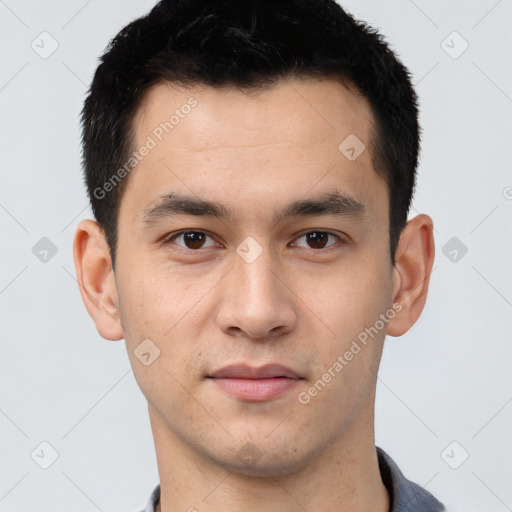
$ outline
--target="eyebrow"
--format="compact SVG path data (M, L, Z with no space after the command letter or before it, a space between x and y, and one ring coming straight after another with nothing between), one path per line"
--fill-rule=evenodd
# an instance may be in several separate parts
M228 221L233 220L233 213L227 207L220 203L191 196L171 193L160 196L142 211L142 220L144 224L150 225L177 215L208 216ZM330 215L360 219L364 217L366 212L364 205L349 195L340 193L336 191L305 199L295 201L276 211L272 220L277 223L287 218L297 216L305 217L310 216Z

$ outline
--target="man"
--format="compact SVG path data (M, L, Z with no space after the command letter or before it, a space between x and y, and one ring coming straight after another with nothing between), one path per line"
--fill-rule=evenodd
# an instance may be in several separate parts
M159 2L150 13L126 26L109 45L97 70L83 110L83 153L86 182L96 220L81 221L75 234L74 255L81 294L101 336L112 341L124 338L135 377L147 400L160 478L145 511L337 511L341 512L438 511L445 507L425 490L407 480L387 453L374 445L374 409L376 381L385 335L401 336L416 322L424 307L434 255L433 222L426 214L406 221L415 183L419 143L417 100L406 70L376 32L351 18L333 0L222 0L171 0Z

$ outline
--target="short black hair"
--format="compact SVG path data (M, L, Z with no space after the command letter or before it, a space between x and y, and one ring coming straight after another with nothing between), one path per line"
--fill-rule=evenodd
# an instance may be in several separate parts
M114 268L115 262L119 205L129 176L118 172L130 157L134 139L132 124L133 117L149 87L164 82L186 85L200 84L212 87L235 86L241 89L258 89L292 78L330 77L354 86L368 101L372 110L374 126L370 145L373 167L386 181L389 194L389 247L392 265L401 232L406 224L415 185L421 132L418 121L418 101L407 70L377 30L347 14L334 0L162 0L147 14L135 20L122 29L108 45L94 76L82 110L82 154L85 181L94 214L107 239ZM112 185L112 177L124 177Z

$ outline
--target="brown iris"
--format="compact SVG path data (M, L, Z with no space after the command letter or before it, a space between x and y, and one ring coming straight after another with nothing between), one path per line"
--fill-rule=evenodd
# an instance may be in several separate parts
M191 249L196 249L200 248L203 244L205 240L206 236L204 233L196 232L191 232L187 233L182 234L186 246Z
M329 234L324 232L319 232L313 231L313 232L306 234L307 239L309 246L316 249L318 248L322 248L326 245L328 240Z

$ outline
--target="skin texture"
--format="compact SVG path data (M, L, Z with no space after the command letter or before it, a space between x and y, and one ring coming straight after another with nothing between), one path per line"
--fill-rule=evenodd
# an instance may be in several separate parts
M181 87L163 83L149 89L133 120L137 148L176 110L193 97L198 103L134 168L120 205L118 245L115 276L104 236L94 220L81 221L75 235L74 256L82 298L102 337L112 340L124 338L136 380L147 400L160 475L162 511L268 511L389 511L389 498L378 469L374 435L374 409L376 376L386 334L399 337L416 322L425 304L434 255L433 222L426 214L410 219L401 237L393 268L389 252L387 183L372 169L370 141L372 117L368 102L351 88L329 79L295 79L249 94L235 88ZM292 391L265 402L248 402L228 395L206 376L228 364L243 362L256 367L273 362L289 367L303 378ZM273 215L289 203L336 191L350 196L364 206L364 215L297 215L276 222ZM143 216L169 192L215 201L231 211L230 220L209 216L161 215L146 223ZM298 393L307 391L346 352L359 334L398 303L401 310L305 405L298 400ZM350 134L355 134L367 147L355 161L348 160L337 147ZM133 352L145 338L159 348L161 354L146 367ZM251 264L237 253L237 247L250 235L263 251ZM184 229L206 232L205 240L188 247L183 236L171 242L167 236ZM312 231L332 232L325 245L304 235Z

